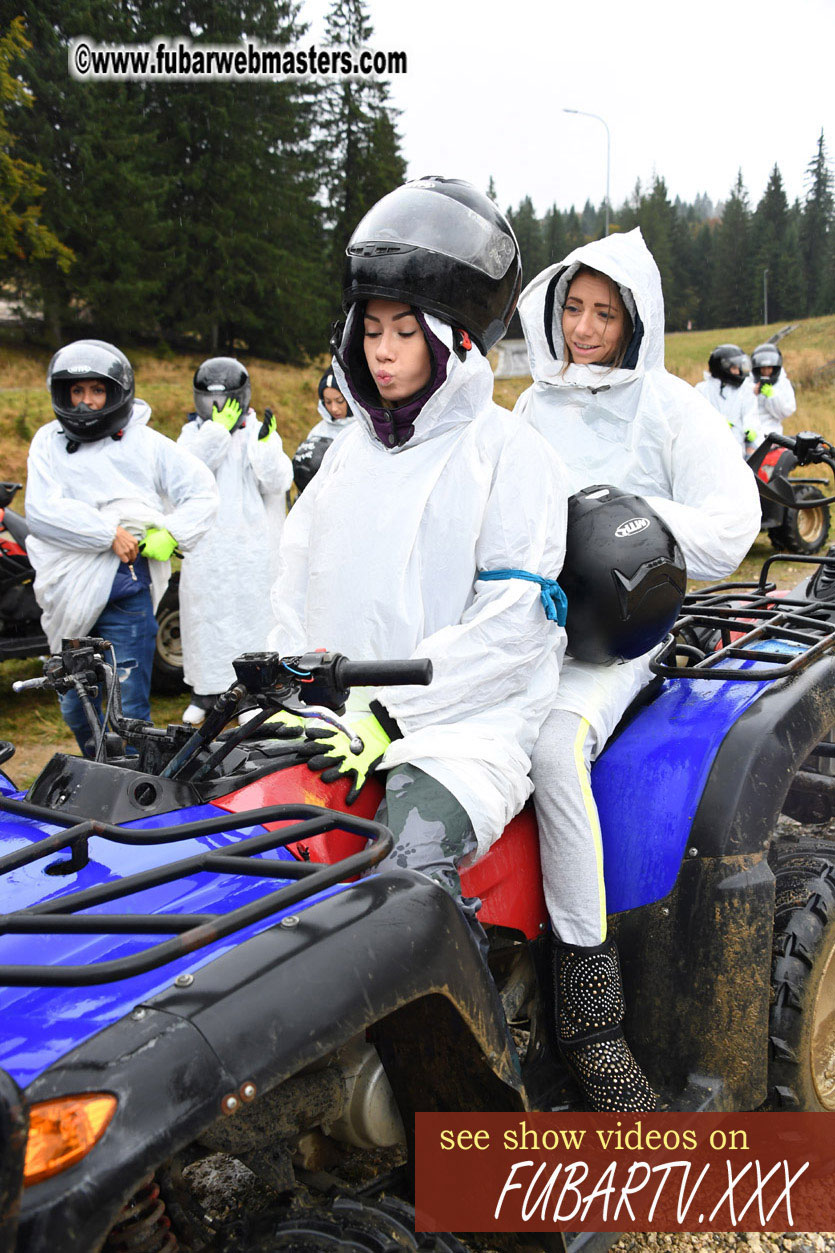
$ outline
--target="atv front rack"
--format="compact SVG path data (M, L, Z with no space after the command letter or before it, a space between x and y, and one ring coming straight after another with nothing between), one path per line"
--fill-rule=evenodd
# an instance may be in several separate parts
M148 846L235 832L243 828L273 823L292 824L238 841L221 851L207 850L185 858L0 916L0 935L173 935L129 956L79 965L0 964L0 985L70 987L116 981L144 973L184 957L274 915L278 915L375 866L390 852L393 842L390 831L381 824L310 805L276 805L163 828L125 828L90 820L81 821L50 811L49 820L53 825L68 821L68 828L0 858L0 877L65 849L71 856L45 867L49 874L66 874L86 866L88 839L97 837L120 844ZM285 881L283 886L227 913L180 914L173 912L135 913L81 913L85 910L202 872L223 876L244 876ZM258 856L336 829L360 836L370 841L363 850L329 865L289 859L266 859ZM44 821L44 810L24 801L0 797L0 811Z
M765 561L758 582L728 582L714 585L686 595L680 617L650 664L653 673L668 679L699 679L744 682L770 681L797 674L822 656L835 651L835 601L812 596L782 595L766 577L775 561L807 562L831 576L833 558L776 554Z

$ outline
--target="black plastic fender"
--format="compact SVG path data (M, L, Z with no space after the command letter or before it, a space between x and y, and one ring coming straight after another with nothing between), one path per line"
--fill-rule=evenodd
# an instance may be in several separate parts
M262 1093L327 1056L363 1029L371 1026L409 1134L416 1109L525 1109L516 1056L508 1040L498 996L458 907L447 894L423 876L400 871L369 877L298 913L296 924L286 919L197 971L189 986L173 986L79 1047L33 1081L26 1093L27 1102L82 1091L108 1091L118 1096L118 1109L100 1142L79 1165L26 1191L21 1214L21 1246L29 1253L56 1253L71 1249L95 1250L140 1180L224 1115L224 1100L249 1084Z
M767 858L772 833L793 781L814 747L835 723L835 659L825 656L794 676L775 682L730 728L717 753L698 806L674 890L662 901L613 917L612 927L621 951L628 1010L627 1030L634 1052L653 1080L668 1092L679 1092L696 1076L702 1076L718 1092L716 1107L734 1110L757 1108L767 1094L768 1020L775 883Z

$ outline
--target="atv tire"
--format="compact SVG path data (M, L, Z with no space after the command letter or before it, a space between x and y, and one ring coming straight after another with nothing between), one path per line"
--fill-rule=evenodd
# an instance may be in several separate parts
M156 694L177 695L184 691L183 661L180 625L179 594L179 572L171 576L168 586L157 607L155 615L158 627L152 669L151 687Z
M805 1111L835 1111L835 845L828 841L804 838L779 853L772 867L776 877L776 894L772 974L772 1001L769 1026L769 1109Z
M829 534L831 519L829 504L819 504L813 507L800 510L786 510L784 520L779 526L771 528L768 533L771 544L778 550L802 554L813 554L821 550L825 545ZM797 486L795 493L797 500L824 500L823 492L813 485L806 484Z
M415 1253L466 1253L465 1246L451 1233L414 1233L415 1215L412 1206L391 1196L373 1201L342 1196L314 1207L295 1206L283 1216L274 1216L270 1223L270 1233L247 1245L248 1253L346 1253L394 1253L399 1250Z

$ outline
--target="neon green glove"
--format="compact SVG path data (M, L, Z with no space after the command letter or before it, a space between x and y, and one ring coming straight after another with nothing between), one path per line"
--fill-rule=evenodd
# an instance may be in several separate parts
M264 412L264 420L260 428L258 439L263 440L268 439L272 433L276 432L277 426L275 416L268 407Z
M272 734L281 739L287 739L302 738L307 724L306 719L298 715L293 714L286 710L282 710L266 719L263 725L272 729Z
M177 547L177 541L171 533L165 528L149 527L139 545L139 550L142 555L151 560L168 561Z
M322 751L308 759L307 764L312 771L322 771L322 780L329 783L341 778L351 779L351 786L346 797L346 803L351 806L357 798L369 775L376 769L391 741L376 717L370 712L351 720L350 727L361 743L361 747L354 748L350 737L344 731L331 727L311 728L305 733L309 739L321 742Z
M745 438L747 443L755 443L759 437L758 432L752 428L748 428L745 432Z
M213 407L212 420L220 424L231 434L242 414L242 408L238 401L233 398L229 398L220 410L215 404Z
M770 397L773 393L774 389L773 385L769 383L763 382L760 388L760 392L763 396Z

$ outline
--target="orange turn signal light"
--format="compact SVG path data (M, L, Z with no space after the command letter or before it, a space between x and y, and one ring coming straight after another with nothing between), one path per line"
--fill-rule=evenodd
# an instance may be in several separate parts
M30 1122L25 1157L23 1184L28 1186L46 1179L74 1165L86 1155L100 1139L118 1107L116 1097L105 1093L92 1093L39 1102L32 1105L29 1111Z

